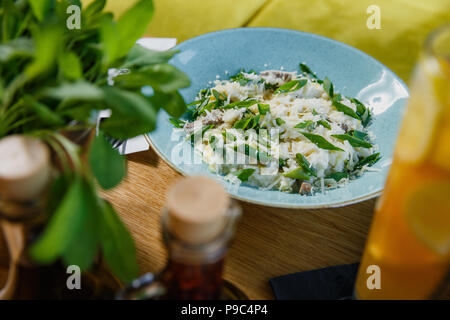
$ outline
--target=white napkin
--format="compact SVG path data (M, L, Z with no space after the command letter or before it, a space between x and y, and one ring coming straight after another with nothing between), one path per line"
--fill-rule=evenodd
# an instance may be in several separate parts
M167 50L175 46L177 42L177 38L152 38L148 37L146 38L142 38L137 41L137 43L144 47L149 49L162 51ZM118 151L122 154L127 154L134 153L147 150L150 148L145 136L141 135L127 140L119 147ZM111 112L110 110L104 110L99 113L99 118L105 118L110 116Z

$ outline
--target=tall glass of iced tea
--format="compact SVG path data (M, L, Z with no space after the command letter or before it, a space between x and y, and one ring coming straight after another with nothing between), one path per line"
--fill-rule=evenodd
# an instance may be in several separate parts
M428 37L416 68L411 85L411 95L396 146L393 162L385 187L384 193L378 201L355 287L355 294L358 299L425 299L435 297L448 283L450 260L450 25L437 30Z

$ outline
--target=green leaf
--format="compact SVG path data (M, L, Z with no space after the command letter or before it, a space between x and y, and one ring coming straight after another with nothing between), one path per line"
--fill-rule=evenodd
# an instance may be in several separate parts
M369 148L373 147L371 146L373 145L368 142L351 135L347 134L335 134L331 136L334 137L342 141L348 140L347 141L354 147L358 147Z
M245 108L243 107L247 108L257 103L257 100L255 99L248 99L250 100L245 100L239 101L232 103L229 104L224 106L224 109L230 109L236 107Z
M154 11L153 0L139 0L135 5L126 11L120 18L117 23L117 28L118 34L116 35L119 41L118 53L118 57L125 56L135 43L146 31L148 25L152 19Z
M371 166L377 162L381 157L380 153L375 153L373 154L358 161L358 162L355 166L355 168L360 168L364 166L365 165Z
M233 82L238 82L241 86L245 86L250 80L246 78L245 77L242 72L244 71L241 71L236 74L230 77L230 81Z
M371 117L370 110L361 102L355 98L351 98L350 100L356 105L357 109L356 111L361 120L364 127L370 122Z
M301 153L297 153L296 156L296 161L306 173L313 176L317 176L317 174L315 168L311 166L311 165L306 158Z
M74 80L75 80L79 79L82 75L82 68L81 63L77 56L72 52L68 52L66 53L61 53L58 57L58 64L59 68L64 76L69 79Z
M154 64L126 74L119 75L114 78L115 85L118 86L131 89L138 88L148 85L154 89L166 93L175 91L179 89L187 87L190 85L190 81L186 74L169 64Z
M226 97L221 93L214 89L212 91L213 95L216 99L217 100L226 100Z
M99 13L104 9L106 2L106 0L94 0L88 5L84 12L84 13L87 17L92 16L93 16Z
M312 133L300 132L303 135L309 140L318 146L319 148L327 150L340 151L345 151L335 146L329 142L323 137L319 135L313 134Z
M270 105L268 104L262 104L258 103L258 109L260 114L263 115L265 115L268 111L270 114Z
M98 247L99 237L97 228L99 224L98 215L99 208L97 205L97 196L94 190L85 183L86 192L88 197L86 205L87 211L80 227L78 234L74 235L74 240L70 243L63 253L62 256L65 265L75 265L79 266L81 270L88 270L91 266L96 256Z
M61 43L62 31L58 25L47 25L49 26L34 29L33 34L35 48L34 61L26 66L25 72L27 79L33 78L40 74L48 71L54 65L57 60L57 54L59 47Z
M24 96L23 98L26 104L39 118L42 122L43 124L48 125L52 125L56 126L64 124L65 122L57 113L52 110L47 106L34 100L31 96Z
M357 109L357 113L361 116L365 113L366 109L366 108L360 101L355 98L351 98L350 100L356 105Z
M170 116L175 117L179 117L185 113L186 109L186 105L184 100L180 93L177 91L167 93L155 91L153 96L150 99L155 107L159 108L161 107L165 109Z
M167 63L175 54L180 51L175 50L161 51L157 51L145 48L138 44L135 44L128 53L125 61L121 68L137 68L151 64L156 64Z
M368 135L366 132L364 132L356 130L352 130L348 133L351 135L362 140L366 139Z
M286 83L281 86L276 90L275 89L274 94L284 93L291 92L298 90L308 83L306 79L301 79L303 80L293 80Z
M116 138L123 139L129 138L152 131L155 127L156 123L156 112L153 107L151 101L139 94L122 90L112 87L105 87L103 90L107 107L112 109L112 116L101 123L101 128L106 133Z
M325 175L325 179L333 179L338 182L342 179L345 178L349 178L349 174L346 172L337 172L326 176Z
M105 70L110 65L119 58L119 52L120 40L117 36L118 30L116 23L113 21L113 17L109 16L103 16L100 22L100 35L103 54L103 61L102 61Z
M330 99L333 99L334 95L334 90L333 85L329 78L328 77L325 77L324 81L323 79L323 87L326 93L329 95Z
M177 128L183 128L186 122L178 119L173 118L169 118L169 121Z
M310 127L314 126L314 122L310 120L306 120L306 121L300 123L294 126L294 128L304 129L305 128L312 128Z
M29 0L30 5L35 16L39 21L43 21L44 19L51 9L55 8L54 7L55 0Z
M351 117L356 119L361 120L361 119L355 111L351 108L337 101L338 100L334 100L333 99L332 104L338 111L342 112L347 115Z
M287 159L285 159L279 158L279 169L283 169L281 168L287 166Z
M90 83L83 80L79 80L79 81L71 83L68 82L62 83L59 86L46 89L42 92L47 96L61 100L66 99L75 99L84 101L93 100L100 100L104 98L104 94L101 88L95 85Z
M275 120L277 125L280 126L286 122L284 120L280 118L276 118L276 120Z
M365 128L368 125L371 119L371 114L369 109L367 108L365 112L361 117L362 124Z
M189 107L201 104L203 101L201 100L197 100L192 102L188 104L187 103L187 107Z
M299 66L301 71L301 72L311 76L316 79L317 79L317 76L312 72L308 66L302 63L301 62Z
M89 154L89 163L92 171L98 182L102 188L107 189L113 188L121 182L126 173L126 164L125 159L117 150L112 148L111 144L107 141L103 133L100 130L94 139L91 146Z
M32 245L30 249L31 256L39 263L48 264L54 262L70 245L82 228L84 219L88 213L90 197L87 190L86 185L80 176L76 175L74 180L69 188L57 210L52 215L44 231Z
M73 107L64 109L57 112L62 116L69 117L74 120L81 122L84 122L91 117L93 108L95 108L98 110L102 110L101 106L94 107L96 106L90 101L86 103L80 103Z
M125 227L112 206L106 201L101 201L100 222L100 241L104 257L109 267L119 279L125 283L129 283L139 275L139 269L137 265L136 252L134 242L129 232Z
M257 127L259 123L260 119L260 114L257 115L253 117L252 116L252 121L250 122L248 127L250 128L248 129L253 129Z
M239 120L234 123L233 127L236 129L240 129L245 130L249 124L252 119L251 117L247 118L244 118Z
M233 171L233 175L237 176L242 182L244 182L248 181L249 177L255 172L255 169L254 169L248 168L250 169L242 169L238 171L234 172Z
M317 120L317 125L321 125L326 128L329 129L331 129L331 127L329 123L328 122L328 121L322 119L318 121Z
M311 178L307 173L303 171L303 169L299 167L299 168L294 169L286 173L283 173L283 176L294 179L305 180L307 181L311 179Z

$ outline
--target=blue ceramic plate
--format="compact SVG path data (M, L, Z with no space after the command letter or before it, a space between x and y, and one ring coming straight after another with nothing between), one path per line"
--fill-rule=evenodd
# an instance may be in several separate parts
M277 207L298 208L321 208L342 206L372 198L380 194L383 188L391 160L394 146L408 92L406 85L389 69L365 53L342 43L317 35L290 30L270 28L244 28L220 31L203 35L184 42L175 48L181 51L170 62L191 77L191 87L180 91L187 102L192 102L200 89L210 86L209 82L216 79L217 74L222 79L228 78L224 71L234 74L243 68L257 71L283 68L287 71L298 71L300 61L307 64L321 78L328 76L333 83L336 90L345 95L355 97L372 108L374 117L369 129L376 137L374 142L379 145L382 159L372 167L380 171L366 172L360 178L351 181L346 186L310 196L303 196L273 190L265 191L243 184L238 187L223 180L221 176L211 173L204 163L191 164L180 161L181 148L186 152L193 148L189 144L173 134L173 127L168 120L169 116L163 110L158 114L157 129L148 135L152 146L158 154L176 170L185 175L205 175L214 177L222 183L232 197L248 202Z

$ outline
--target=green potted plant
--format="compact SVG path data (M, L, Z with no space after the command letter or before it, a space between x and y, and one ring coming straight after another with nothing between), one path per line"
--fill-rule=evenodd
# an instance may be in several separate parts
M152 0L140 0L117 20L109 13L103 12L106 0L96 0L84 9L78 0L2 0L0 7L0 96L0 138L14 134L30 135L43 140L53 151L58 172L49 191L48 209L50 216L42 232L29 249L31 257L40 264L49 264L59 260L68 265L77 265L83 270L88 270L100 251L111 271L125 283L138 276L135 250L133 240L117 215L113 207L98 195L98 188L107 189L115 187L126 175L126 160L109 144L107 136L119 139L127 139L155 129L157 111L162 107L172 116L177 117L184 113L186 106L178 90L189 85L189 80L185 74L167 63L176 51L159 52L148 50L134 43L145 31L154 11ZM95 112L111 108L111 117L101 123L95 136L85 145L70 138L81 133L95 132ZM68 8L74 5L81 9L79 28L68 28ZM125 71L115 77L113 86L107 72L112 68ZM153 95L147 96L141 92L143 86L153 87Z

